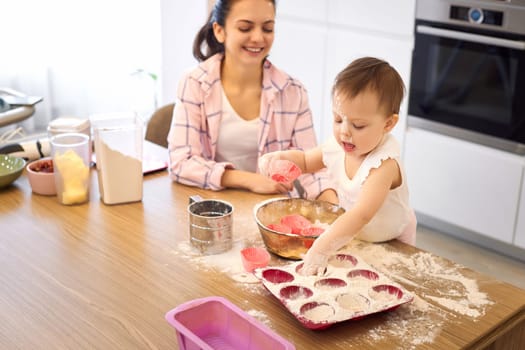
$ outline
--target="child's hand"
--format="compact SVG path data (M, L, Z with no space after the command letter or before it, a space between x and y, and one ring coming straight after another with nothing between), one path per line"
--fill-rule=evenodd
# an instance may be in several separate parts
M333 255L353 238L352 236L348 237L344 231L334 231L334 223L327 230L316 239L311 247L303 258L303 266L299 272L304 275L324 275L329 258Z
M327 264L329 256L322 253L317 253L319 252L312 250L314 249L309 249L307 253L303 259L303 265L299 272L301 274L306 276L313 275L323 275L326 269Z
M265 154L260 157L258 162L259 172L264 176L269 177L270 173L271 165L275 160L280 160L281 158L281 151L277 151L273 152L270 152Z

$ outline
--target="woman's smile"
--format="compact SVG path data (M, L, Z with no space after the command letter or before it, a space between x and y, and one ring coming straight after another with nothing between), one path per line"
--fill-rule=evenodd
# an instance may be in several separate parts
M243 46L243 48L249 55L253 57L257 57L264 51L264 47L251 47Z

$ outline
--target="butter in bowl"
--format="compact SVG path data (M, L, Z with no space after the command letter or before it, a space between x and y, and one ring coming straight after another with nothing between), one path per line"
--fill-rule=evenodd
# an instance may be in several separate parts
M56 195L56 191L54 171L53 161L51 157L44 158L38 159L30 163L26 166L27 174L28 179L33 192L34 193L42 195L47 195L49 196Z

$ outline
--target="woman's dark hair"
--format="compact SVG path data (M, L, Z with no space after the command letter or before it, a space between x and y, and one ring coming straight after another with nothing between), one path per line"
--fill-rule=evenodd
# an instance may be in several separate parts
M203 61L217 53L224 52L224 45L216 40L213 30L213 23L216 22L222 27L224 27L226 18L228 15L234 2L239 0L216 0L212 10L205 24L201 28L194 39L193 48L193 56L199 61ZM275 6L275 0L270 0ZM203 44L205 51L203 54Z

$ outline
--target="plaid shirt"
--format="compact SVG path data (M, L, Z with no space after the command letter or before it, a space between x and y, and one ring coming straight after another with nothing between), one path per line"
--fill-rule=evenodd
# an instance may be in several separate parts
M179 84L171 129L168 136L170 165L170 175L173 180L188 185L213 190L221 190L221 178L226 168L235 168L231 163L214 161L222 115L222 86L220 78L220 68L223 54L215 54L185 75ZM278 69L266 60L263 67L263 74L259 130L258 135L258 157L268 152L291 149L307 150L316 146L316 139L306 91L301 83ZM328 187L328 178L324 170L315 174L306 174L301 176L300 180L310 199L314 198L323 190Z

